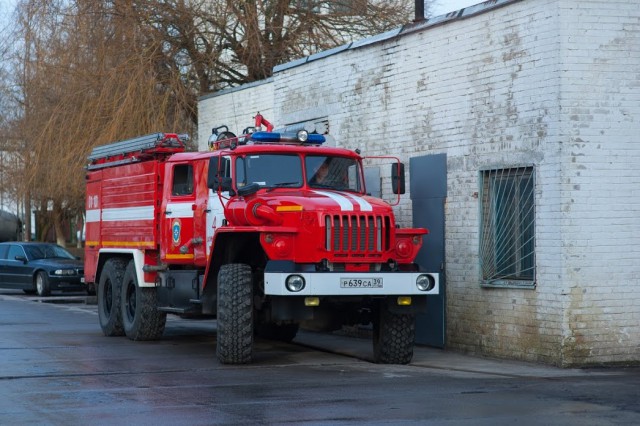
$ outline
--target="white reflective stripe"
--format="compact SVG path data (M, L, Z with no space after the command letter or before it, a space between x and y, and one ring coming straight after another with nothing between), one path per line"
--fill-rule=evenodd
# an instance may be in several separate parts
M86 221L87 223L94 222L99 222L100 220L100 209L93 209L91 210L87 210L86 213Z
M102 210L102 221L124 221L147 220L154 220L154 206L142 206L140 207L112 208Z
M354 194L344 194L348 197L352 199L357 203L359 204L361 212L362 211L372 211L373 209L371 204L363 198Z
M331 192L319 191L313 191L318 194L323 195L332 199L338 203L342 211L353 211L354 207L353 203L343 196L339 194Z
M194 215L193 206L193 202L184 202L182 203L168 203L166 207L167 214L166 215L167 217L178 218L192 218Z

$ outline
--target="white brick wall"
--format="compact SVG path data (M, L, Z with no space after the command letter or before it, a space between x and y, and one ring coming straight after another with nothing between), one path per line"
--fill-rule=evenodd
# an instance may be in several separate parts
M563 270L565 315L563 347L567 363L621 362L640 359L640 289L640 202L634 195L640 191L640 119L640 9L634 1L565 1L558 4L559 15L564 25L560 29L562 52L562 105L561 123L563 172L561 179L563 242Z
M246 127L255 125L253 117L259 112L268 120L273 116L273 85L271 79L261 82L253 83L237 89L232 89L211 95L204 96L199 99L198 124L198 150L208 150L207 141L211 134L212 128L227 125L230 131L239 135Z
M413 156L446 152L448 160L448 194L446 212L447 346L463 351L564 365L640 361L640 200L640 123L640 11L635 0L603 1L526 0L491 9L467 19L459 19L357 49L351 49L275 73L273 80L272 116L278 125L326 116L338 146L361 149L365 155L398 154L406 163ZM479 232L478 178L482 169L521 166L535 166L536 238L536 289L481 288L479 282L478 236ZM410 199L406 195L396 210L400 224L407 226L412 222ZM229 114L226 95L201 101L201 108L209 102Z

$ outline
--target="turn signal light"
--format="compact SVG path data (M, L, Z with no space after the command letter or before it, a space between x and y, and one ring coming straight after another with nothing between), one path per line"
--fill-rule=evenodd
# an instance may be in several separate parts
M305 302L305 306L311 306L311 307L315 306L319 306L320 302L320 299L317 297L305 297L304 304Z
M412 298L409 296L399 296L397 299L397 304L400 306L410 306L412 303Z

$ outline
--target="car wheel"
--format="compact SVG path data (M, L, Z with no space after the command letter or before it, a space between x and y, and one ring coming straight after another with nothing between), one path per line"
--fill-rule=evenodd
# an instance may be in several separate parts
M141 287L138 284L134 261L130 261L125 272L122 284L122 292L121 296L122 304L122 313L123 325L126 336L132 340L158 340L163 334L166 322L166 313L162 312L157 309L157 289Z
M35 277L35 283L37 295L41 297L45 297L50 295L50 289L48 276L45 271L38 271Z
M105 336L120 336L124 335L121 311L121 287L126 264L125 260L117 258L112 258L107 260L100 275L97 292L99 321L102 331Z
M243 364L251 362L253 345L253 306L252 271L250 266L245 264L228 264L222 266L218 275L217 304L217 343L216 352L219 361L224 364Z

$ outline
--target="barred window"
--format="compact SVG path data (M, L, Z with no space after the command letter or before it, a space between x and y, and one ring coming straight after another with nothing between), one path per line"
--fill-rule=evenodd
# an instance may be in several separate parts
M502 286L533 287L535 283L535 248L534 174L533 167L520 167L506 169L488 170L481 172L481 194L480 259L481 264L482 284L486 286Z

